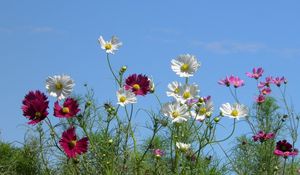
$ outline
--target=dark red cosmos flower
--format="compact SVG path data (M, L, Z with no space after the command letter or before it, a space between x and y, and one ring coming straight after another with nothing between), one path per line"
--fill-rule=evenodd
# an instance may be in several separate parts
M63 106L60 106L58 101L55 102L54 107L54 116L61 118L70 118L76 116L77 114L80 110L78 107L79 106L76 100L72 98L67 98L63 104Z
M149 79L146 75L138 74L140 75L134 74L132 75L130 75L125 81L125 89L128 90L130 89L136 95L143 95L143 96L147 94L150 90L150 83Z
M263 142L267 140L272 139L276 136L275 135L274 133L266 133L263 131L259 131L257 134L252 137L255 142L258 141Z
M23 103L22 109L23 111L23 115L31 121L27 123L29 124L33 124L33 125L40 122L47 117L48 113L48 110L47 112L49 102L46 95L38 90L34 91L30 91L25 97L22 103Z
M62 137L59 142L60 145L63 149L68 158L75 158L76 156L84 153L87 152L88 148L88 139L89 138L85 137L79 140L77 140L77 138L74 127L70 127L69 129L63 132Z
M286 159L289 156L296 156L298 154L298 150L294 148L293 147L290 143L285 140L281 140L283 141L278 141L276 144L276 149L274 150L274 154L278 156L282 156Z

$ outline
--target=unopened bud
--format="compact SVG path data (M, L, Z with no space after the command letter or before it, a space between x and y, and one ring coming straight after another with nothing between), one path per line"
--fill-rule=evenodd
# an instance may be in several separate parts
M214 121L217 123L221 120L219 119L221 118L217 117L213 119L215 120Z
M127 70L127 66L122 66L120 70L121 75L122 74Z

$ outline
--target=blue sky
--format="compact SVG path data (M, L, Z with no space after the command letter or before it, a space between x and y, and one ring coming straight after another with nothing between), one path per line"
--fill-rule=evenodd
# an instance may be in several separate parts
M8 141L23 141L27 121L23 116L20 108L23 97L30 90L38 89L45 91L44 84L46 76L65 73L71 75L76 82L75 93L85 93L83 83L88 83L90 87L94 88L99 102L104 102L108 100L115 100L115 88L111 88L113 80L108 70L105 60L105 55L96 41L101 34L107 39L112 35L117 35L123 43L123 47L112 57L112 63L116 69L123 65L128 65L128 74L135 73L142 73L153 76L157 86L157 92L166 103L169 99L164 96L168 83L174 80L181 80L170 70L170 60L180 54L189 53L195 55L202 62L202 66L195 76L191 81L199 84L201 91L201 95L212 95L216 106L226 102L234 102L226 88L218 86L216 82L225 75L236 74L246 80L246 86L238 91L242 103L251 104L255 94L255 82L245 77L245 73L254 67L261 66L266 70L266 75L278 76L283 75L289 79L288 94L295 107L296 111L300 106L299 78L300 54L300 42L299 1L276 2L272 1L221 1L217 2L199 1L153 1L149 2L133 1L46 1L37 0L33 1L2 0L0 4L0 77L2 81L1 86L1 120L0 124L1 138ZM139 106L158 109L153 96L139 98ZM230 127L231 120L223 119L223 125ZM142 123L146 122L143 115L136 120ZM237 135L247 132L241 126Z

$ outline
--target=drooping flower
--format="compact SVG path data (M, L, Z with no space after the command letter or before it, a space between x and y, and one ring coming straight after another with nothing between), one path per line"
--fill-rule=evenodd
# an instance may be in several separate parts
M230 84L231 84L236 88L240 88L238 87L244 86L244 80L243 80L236 76L230 76L229 78Z
M73 89L74 84L75 85L73 80L72 80L70 76L66 75L54 75L53 77L49 76L46 80L46 88L50 95L57 98L59 100L61 100L67 98L71 93Z
M276 147L274 151L274 154L278 156L283 156L285 159L289 157L287 156L296 156L298 154L298 150L294 148L293 147L290 143L285 140L281 140L276 143Z
M225 77L225 78L218 81L218 84L223 85L229 87L231 84L230 80L228 76Z
M186 152L190 149L191 145L192 144L188 144L180 142L176 142L176 147L182 152Z
M118 49L122 44L116 36L112 36L112 37L110 41L105 41L101 35L98 40L99 44L100 44L102 49L106 51L106 53L109 53L114 54L114 51L118 50Z
M24 116L30 120L31 121L27 123L29 124L33 124L33 125L40 122L46 118L48 114L48 110L47 112L49 102L46 95L38 90L36 91L30 91L25 97L22 103L23 103L22 107L23 115Z
M179 123L187 121L187 119L189 116L188 109L186 105L184 104L182 105L178 102L171 102L173 103L168 103L164 104L161 110L162 114L165 116L169 117L172 121L172 123Z
M150 82L149 85L149 91L150 93L154 93L155 91L155 84L153 78L148 78L149 82Z
M149 79L146 75L138 74L140 75L134 74L133 74L126 78L125 83L125 88L126 90L130 90L136 95L140 95L144 96L145 95L149 92L151 87L150 88L150 83Z
M184 84L186 85L181 86L179 90L179 93L177 97L175 97L177 101L182 102L180 103L185 103L190 100L198 97L198 94L200 90L199 91L198 85L194 84L190 85Z
M153 153L156 158L160 158L165 155L164 151L160 149L155 149L154 148Z
M67 98L63 104L64 105L60 106L58 101L55 102L54 107L54 116L61 118L70 118L76 116L79 111L80 111L78 101L72 98Z
M286 77L277 77L273 79L273 82L276 86L280 87L282 83L284 83L288 81L284 78Z
M63 149L68 158L74 158L78 155L80 155L88 151L88 139L89 138L85 137L79 140L77 140L77 138L74 127L70 127L69 129L63 132L62 137L59 142L60 145Z
M203 98L203 103L200 104L202 105L197 105L197 107L195 107L195 110L191 111L191 116L195 118L197 121L201 121L201 122L205 120L206 117L210 117L212 115L214 108L213 103L209 95L208 98Z
M116 94L118 101L117 105L118 104L122 106L124 106L128 104L136 103L137 101L136 95L130 90L126 90L125 88L122 88L118 90Z
M220 108L221 113L222 111L222 115L232 118L238 119L242 117L244 117L248 115L248 111L247 107L241 104L235 104L231 106L229 103L227 103L223 104Z
M255 142L259 141L262 142L269 140L269 139L273 139L275 136L275 134L273 133L266 133L263 131L259 131L257 134L252 137Z
M179 55L176 59L172 59L171 62L171 68L175 73L181 77L190 77L194 75L194 74L198 69L201 65L202 64L198 61L197 60L195 56L188 54L184 54L186 55Z
M182 86L180 82L175 81L173 82L168 84L168 89L170 90L166 92L168 97L169 96L170 96L175 98L176 100L179 96L179 94L181 86Z
M255 98L255 100L258 104L262 104L265 100L265 96L262 94L261 94Z
M253 68L252 73L248 72L247 71L246 75L251 78L258 79L263 75L264 70L260 67L258 68Z

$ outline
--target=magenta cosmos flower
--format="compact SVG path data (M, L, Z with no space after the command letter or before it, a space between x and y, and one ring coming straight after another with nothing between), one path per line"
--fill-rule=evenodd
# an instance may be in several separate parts
M25 97L22 103L23 103L22 109L23 111L23 115L31 121L27 123L29 124L33 124L33 125L40 122L46 118L48 114L48 110L47 112L49 101L47 100L47 96L43 93L37 90L38 91L30 91Z
M88 148L88 139L89 138L85 137L79 140L77 140L77 138L74 127L70 127L69 129L63 132L61 140L59 142L60 145L63 149L68 158L75 158L76 156L84 153L87 152Z
M277 86L280 87L282 83L285 83L286 85L287 81L285 77L277 77L273 79L273 83Z
M70 118L76 116L77 114L80 110L78 106L79 106L77 102L77 101L72 98L67 98L63 104L63 106L60 106L58 101L55 102L54 107L54 116L61 118Z
M257 134L252 137L255 142L259 141L262 142L269 140L269 139L273 139L275 136L275 134L273 133L266 133L263 131L259 131Z
M231 84L228 76L225 77L225 78L218 81L218 84L223 85L229 87L230 85Z
M258 104L262 104L265 100L265 96L262 94L259 95L259 96L255 98L255 100Z
M130 90L136 95L143 95L143 96L147 94L150 90L150 83L149 79L146 75L138 74L140 75L134 74L132 75L130 75L125 81L125 88L126 90Z
M230 83L236 88L243 86L244 86L244 80L243 80L236 76L230 76L229 79Z
M273 78L274 77L270 76L265 78L265 82L260 82L258 86L258 88L270 87L270 86L274 81L273 82Z
M263 75L264 70L260 67L258 68L253 68L252 73L248 72L247 71L246 75L251 78L258 79Z
M160 157L164 156L164 154L165 154L163 150L159 149L155 149L154 148L153 153L156 158L162 158Z
M265 95L269 95L271 92L271 88L267 87L265 89L264 87L261 91L262 94Z
M274 150L274 154L278 156L282 156L286 159L289 156L296 156L298 154L298 150L294 148L293 147L290 143L285 140L281 140L283 141L278 141L276 145L276 149Z

